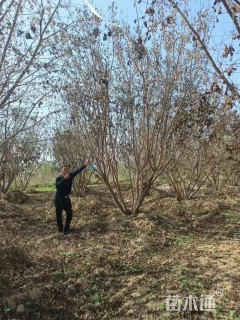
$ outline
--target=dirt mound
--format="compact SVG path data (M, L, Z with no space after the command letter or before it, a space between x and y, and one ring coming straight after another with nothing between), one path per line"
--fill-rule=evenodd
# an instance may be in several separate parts
M8 272L10 275L10 273L14 274L17 271L25 269L25 267L28 267L32 265L29 256L26 251L24 247L21 247L13 244L7 245L5 245L1 244L0 255L1 255L0 268L0 274L6 276ZM9 265L11 265L11 269L10 270Z
M23 210L22 206L18 204L16 204L10 203L5 200L1 200L0 203L0 221L8 219L9 220L17 218L22 216Z
M7 201L13 203L19 204L23 204L27 202L29 202L29 198L26 194L21 191L12 191L8 193L7 192L6 197Z

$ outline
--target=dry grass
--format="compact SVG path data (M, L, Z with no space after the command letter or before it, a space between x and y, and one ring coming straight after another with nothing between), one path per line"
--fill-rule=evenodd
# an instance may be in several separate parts
M0 206L1 245L0 254L0 319L42 319L46 320L105 319L113 320L118 319L224 319L239 320L240 300L239 288L240 282L240 234L240 203L238 190L231 190L226 194L214 198L205 191L200 198L178 203L171 192L158 189L152 191L138 216L124 217L117 209L109 196L98 185L99 190L91 189L85 198L73 199L74 215L72 226L74 230L70 236L64 236L56 233L53 193L30 194L27 203L15 205L1 199ZM190 294L199 299L201 295L215 295L217 308L216 313L206 312L167 312L165 304L167 295L189 296ZM16 311L20 303L24 306L24 312ZM36 289L40 291L36 300L32 292ZM217 297L216 292L222 293Z

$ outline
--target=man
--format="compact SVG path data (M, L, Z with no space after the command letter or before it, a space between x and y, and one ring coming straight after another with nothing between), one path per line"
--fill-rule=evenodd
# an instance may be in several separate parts
M71 200L69 196L71 192L71 188L72 186L73 180L76 176L78 174L83 170L89 165L91 161L87 160L84 165L75 171L74 172L70 172L70 166L66 165L62 166L61 173L61 175L56 178L56 189L57 189L55 197L56 219L59 232L64 232L64 234L66 234L70 233L70 224L73 217ZM66 213L66 220L64 228L63 229L62 213L63 209Z

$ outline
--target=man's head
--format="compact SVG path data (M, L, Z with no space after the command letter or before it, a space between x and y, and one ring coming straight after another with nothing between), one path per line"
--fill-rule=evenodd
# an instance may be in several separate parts
M67 173L68 175L70 171L70 165L63 165L61 169L61 172L64 177Z

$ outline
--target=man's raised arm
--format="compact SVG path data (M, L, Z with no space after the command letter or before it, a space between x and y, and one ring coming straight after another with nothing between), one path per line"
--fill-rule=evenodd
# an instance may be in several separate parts
M90 165L90 161L88 160L86 160L84 165L82 166L78 169L71 173L71 177L73 178L88 166Z

